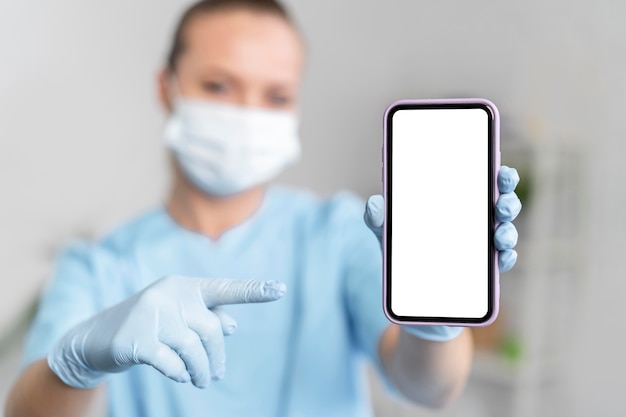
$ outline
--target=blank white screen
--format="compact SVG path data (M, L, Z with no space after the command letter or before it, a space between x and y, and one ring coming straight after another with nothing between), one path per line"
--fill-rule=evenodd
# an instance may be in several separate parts
M488 313L488 286L489 210L488 163L489 159L488 114L484 109L403 109L395 112L392 117L392 184L391 217L392 221L391 250L391 309L397 316L466 318L482 318Z

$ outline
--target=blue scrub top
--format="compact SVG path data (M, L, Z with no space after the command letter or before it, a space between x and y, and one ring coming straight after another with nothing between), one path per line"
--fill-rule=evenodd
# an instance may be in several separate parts
M136 293L163 276L174 275L217 278L240 278L284 281L288 288L285 298L271 303L224 306L239 324L236 333L226 338L226 377L204 389L171 381L149 366L141 365L111 376L107 382L109 416L119 417L268 416L371 416L371 412L362 358L366 357L380 369L377 347L380 336L389 324L382 311L381 248L376 238L363 222L364 202L349 193L342 193L323 201L308 193L285 188L270 187L261 206L251 218L229 230L217 242L181 227L161 208L148 213L119 229L95 244L74 244L59 257L55 273L41 299L38 311L27 337L24 365L45 357L57 340L72 326Z

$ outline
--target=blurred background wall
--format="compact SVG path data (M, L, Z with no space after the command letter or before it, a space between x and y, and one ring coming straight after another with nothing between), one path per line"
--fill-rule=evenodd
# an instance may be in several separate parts
M521 169L525 209L518 223L520 231L520 261L515 270L502 276L503 313L497 325L476 334L479 347L472 377L463 396L440 416L626 416L626 405L620 397L626 368L626 332L623 324L626 269L622 254L626 249L625 187L626 129L624 119L626 88L626 3L616 1L540 0L408 1L292 0L287 2L306 35L309 53L303 100L303 162L283 175L282 182L308 187L326 195L346 187L364 196L380 191L380 157L382 113L390 102L399 98L460 97L478 96L492 99L501 111L503 160ZM0 407L16 372L22 333L20 325L46 279L56 250L74 236L97 236L162 200L167 186L167 169L160 136L164 118L155 98L155 77L163 59L176 18L188 1L0 0L0 363ZM373 404L379 416L423 416L436 414L412 408L386 396L373 379Z

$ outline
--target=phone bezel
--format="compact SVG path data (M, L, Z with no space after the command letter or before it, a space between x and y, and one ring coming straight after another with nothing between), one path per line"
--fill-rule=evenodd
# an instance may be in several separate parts
M383 230L384 310L389 320L397 324L446 325L455 325L471 327L485 326L493 322L497 316L499 295L499 275L497 265L497 254L493 242L494 231L497 225L493 209L498 195L496 175L500 164L499 137L499 116L498 111L494 104L488 100L482 99L439 99L435 100L402 100L392 103L387 109L384 116L383 175L383 185L385 201L385 218ZM392 254L391 239L392 218L391 209L393 203L392 188L392 153L393 139L392 118L397 111L411 109L477 109L483 109L488 114L488 158L490 162L488 168L488 207L492 208L488 212L488 262L492 267L488 269L488 303L486 315L480 318L452 317L401 316L394 313L391 307L391 289L392 283L391 258Z

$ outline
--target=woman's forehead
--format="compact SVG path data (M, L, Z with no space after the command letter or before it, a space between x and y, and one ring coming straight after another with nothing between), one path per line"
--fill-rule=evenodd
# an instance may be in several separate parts
M255 12L243 10L230 10L201 15L190 20L185 31L182 52L178 59L177 71L182 78L186 75L196 77L224 75L244 83L268 86L283 86L290 88L299 85L302 76L304 48L299 34L284 18L267 13Z
M227 10L197 16L190 20L184 34L184 53L191 58L203 60L224 59L258 61L274 61L278 65L298 65L303 59L303 46L301 38L293 26L282 17L268 13L243 10Z

